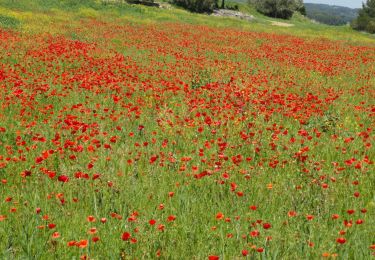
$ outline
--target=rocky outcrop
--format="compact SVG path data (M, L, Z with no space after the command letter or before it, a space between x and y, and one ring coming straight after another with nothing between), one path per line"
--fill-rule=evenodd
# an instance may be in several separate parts
M242 13L242 12L230 10L222 9L216 9L212 14L213 16L226 17L231 17L240 19L250 21L254 20L254 16Z

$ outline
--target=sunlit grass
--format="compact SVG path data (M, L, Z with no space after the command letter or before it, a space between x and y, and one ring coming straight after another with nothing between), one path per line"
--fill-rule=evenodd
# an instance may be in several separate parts
M84 18L98 18L100 12L105 15L100 15L100 19L107 20L119 19L139 23L143 23L148 24L164 22L182 22L190 24L203 24L215 27L232 28L271 33L281 33L295 35L312 38L316 37L353 42L372 44L375 40L374 36L368 35L354 31L348 26L328 26L314 23L305 18L297 15L289 21L284 21L296 25L288 28L272 26L270 21L279 21L278 19L268 18L257 13L253 8L249 7L245 4L240 4L241 11L255 15L256 19L252 22L244 21L232 18L210 17L206 15L197 14L193 14L179 8L175 7L171 10L158 9L153 7L141 6L125 4L118 5L114 4L103 5L100 1L87 7L83 6L73 7L67 11L60 11L54 1L46 5L44 10L39 7L44 6L36 3L31 4L21 1L13 8L7 3L11 0L3 0L4 3L1 8L0 12L10 14L14 16L22 21L27 30L43 30L41 27L43 23L48 22L48 18L39 12L47 12L51 10L55 13L58 13L58 18L67 21L78 20ZM21 11L22 4L33 10L33 12Z
M0 259L85 259L207 259L210 255L226 259L319 259L326 255L346 259L366 259L372 256L374 218L373 135L374 65L375 57L373 37L352 31L346 27L332 27L313 24L298 15L288 22L296 26L288 28L272 26L269 18L257 14L254 22L195 14L177 8L166 10L134 5L102 5L100 1L44 1L21 1L1 0L0 16L12 17L18 26L2 26L0 37ZM241 6L243 11L254 13L250 7Z

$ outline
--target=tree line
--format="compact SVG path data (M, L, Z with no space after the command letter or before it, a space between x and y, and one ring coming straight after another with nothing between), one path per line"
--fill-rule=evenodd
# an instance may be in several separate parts
M249 4L255 7L257 11L267 16L275 18L290 19L296 11L306 16L306 8L302 0L247 0ZM359 10L358 17L351 22L351 25L354 30L366 31L370 33L375 33L375 0L368 0L363 5L362 9ZM226 0L170 0L171 3L189 10L193 12L205 13L211 13L216 8L226 8L225 4ZM320 18L321 22L331 24L337 25L349 22L344 18L342 16L331 14L326 15L326 14L321 15L322 11L315 16ZM150 5L155 2L152 0L124 0L130 3L138 3Z
M305 14L305 9L302 0L248 0L249 4L254 5L258 12L271 17L278 18L288 19L292 16L295 11L298 11ZM191 11L196 12L212 12L216 8L225 8L225 0L172 0L172 3L185 8Z
M366 0L368 1L364 4L363 4L362 8L359 12L357 19L353 20L351 24L352 28L356 30L365 31L369 32L367 33L375 34L375 0Z
M306 16L311 19L324 24L333 25L343 25L347 24L351 22L357 18L359 9L353 9L345 7L326 5L328 4L315 4L305 3L306 11Z

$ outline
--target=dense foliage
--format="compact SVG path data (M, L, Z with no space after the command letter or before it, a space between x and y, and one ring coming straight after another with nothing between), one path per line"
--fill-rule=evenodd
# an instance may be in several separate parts
M268 16L276 18L288 19L292 17L292 16L295 11L299 11L302 13L306 12L305 11L304 6L302 0L249 0L250 3L255 5L256 9L261 13Z
M334 6L323 4L315 4L305 3L307 17L321 23L332 25L343 25L349 23L355 19L358 15L358 9L353 9L345 7L338 6Z
M207 12L212 12L218 5L217 0L172 0L172 3L185 8L193 12L200 12L198 13ZM221 3L224 4L224 1Z
M140 4L147 5L151 6L156 5L158 4L155 4L154 0L126 0L127 3L134 4Z
M367 0L366 4L363 4L363 7L359 12L358 18L351 23L352 27L357 30L366 31L370 33L375 34L375 0Z

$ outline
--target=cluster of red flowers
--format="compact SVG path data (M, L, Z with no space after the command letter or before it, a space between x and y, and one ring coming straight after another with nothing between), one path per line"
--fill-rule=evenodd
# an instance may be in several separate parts
M212 260L228 255L273 254L278 245L287 253L286 234L293 238L289 245L301 248L306 244L312 250L337 250L333 252L317 251L318 256L333 256L350 250L348 243L361 254L366 250L354 241L371 224L367 212L372 196L368 189L373 178L369 174L373 168L373 136L375 56L375 48L317 39L306 39L290 36L177 24L166 26L116 25L84 20L79 33L87 37L86 41L73 40L68 37L47 35L31 35L0 30L0 159L1 197L5 198L0 204L0 237L8 236L6 230L17 229L12 219L18 219L18 226L30 223L40 230L40 242L49 239L50 248L43 253L78 254L72 248L79 248L99 259L103 251L120 250L120 255L142 257L173 256L174 248L187 237L194 247L199 246L197 257L205 256ZM375 250L369 238L360 241L366 249ZM104 35L106 41L99 41L95 35Z

